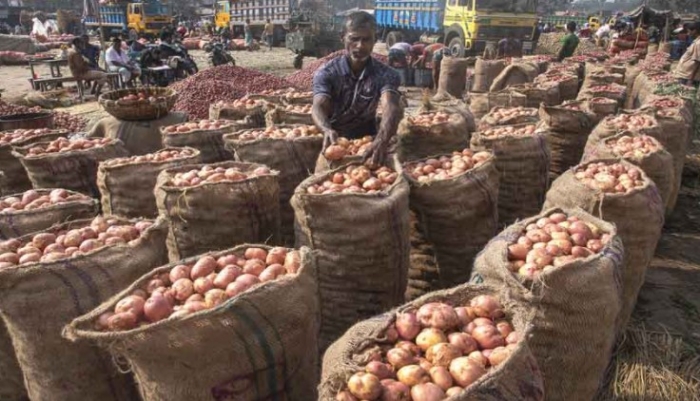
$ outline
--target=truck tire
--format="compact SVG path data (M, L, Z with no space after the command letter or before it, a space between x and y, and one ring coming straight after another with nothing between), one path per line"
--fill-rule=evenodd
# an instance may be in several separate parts
M448 45L448 47L452 55L461 58L465 56L465 47L464 40L459 37L454 37L456 38L451 39Z
M386 41L386 45L387 49L391 48L393 45L402 41L403 41L403 36L400 32L396 31L392 31L387 34Z

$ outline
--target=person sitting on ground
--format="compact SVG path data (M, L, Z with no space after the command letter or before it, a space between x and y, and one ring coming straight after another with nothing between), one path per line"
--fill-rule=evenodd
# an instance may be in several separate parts
M133 85L133 80L141 75L141 71L138 65L132 61L131 61L126 52L122 50L121 46L122 42L120 38L116 37L112 39L112 44L106 52L105 58L109 72L117 72L120 74L122 82L126 85Z
M388 61L390 66L397 68L403 68L407 67L408 57L411 51L412 46L408 43L404 42L398 42L391 46L388 53Z
M498 59L509 58L513 58L522 57L522 44L519 40L515 38L514 33L510 31L507 38L501 39L498 44L497 57Z
M95 69L91 69L89 62L82 54L84 43L83 38L75 38L72 42L72 48L68 53L68 62L69 68L73 76L79 81L92 81L96 83L95 90L96 96L99 96L103 86L107 81L107 75L105 72Z
M566 24L567 33L561 40L561 48L558 55L557 60L560 62L565 59L573 56L579 44L579 39L575 32L576 32L576 23L572 21Z
M688 32L693 41L684 53L674 71L674 74L681 84L686 85L691 85L696 87L700 86L700 21L687 25Z

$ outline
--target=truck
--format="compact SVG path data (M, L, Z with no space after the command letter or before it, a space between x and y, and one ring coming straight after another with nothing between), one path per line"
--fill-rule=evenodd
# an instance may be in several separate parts
M216 2L216 7L214 20L216 28L222 28L229 26L232 30L234 35L242 36L246 20L250 20L252 30L254 35L260 37L268 18L273 25L273 44L277 44L283 42L285 38L286 32L285 26L290 18L291 8L290 0L239 0L229 1L225 0Z
M106 4L99 4L98 10L100 21L96 15L86 16L85 21L85 27L97 30L101 25L103 30L102 34L106 37L110 35L118 34L124 31L128 31L130 36L145 35L151 37L157 36L164 27L172 25L173 21L171 6L156 0L139 2L114 2Z
M288 30L285 40L285 47L295 53L293 65L296 69L302 68L304 57L314 57L321 58L343 48L341 37L344 18L342 14L334 14L332 5L306 4L303 8L297 5L296 0L292 0L293 4L291 16L286 26Z
M399 41L407 42L444 43L456 56L478 55L483 53L489 43L496 43L500 40L510 36L521 41L525 52L532 50L536 39L535 35L538 18L536 11L536 0L376 0L375 15L380 33L388 47Z

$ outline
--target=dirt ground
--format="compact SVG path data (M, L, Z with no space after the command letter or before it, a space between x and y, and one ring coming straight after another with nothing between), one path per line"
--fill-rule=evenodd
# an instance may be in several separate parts
M667 219L663 235L658 245L654 259L650 268L635 311L633 326L654 333L668 333L678 340L681 348L689 351L688 358L695 359L695 366L700 366L700 316L700 172L687 172L675 212ZM281 48L276 48L271 51L264 50L253 52L238 51L232 53L239 66L256 69L280 76L284 76L293 72L291 51ZM30 89L27 79L30 75L29 68L22 66L1 66L0 89L4 89L3 98L12 98L28 93ZM89 101L62 110L83 115L93 121L104 115L95 101ZM685 377L695 380L698 389L697 393L689 398L664 397L663 400L700 400L700 367L699 371L687 372ZM208 67L203 51L192 51L200 68ZM640 401L645 400L662 401L642 396L628 396L615 399ZM410 91L413 105L420 96L419 91ZM384 48L381 44L376 50L383 52ZM631 364L645 363L632 361ZM697 144L700 138L694 138Z

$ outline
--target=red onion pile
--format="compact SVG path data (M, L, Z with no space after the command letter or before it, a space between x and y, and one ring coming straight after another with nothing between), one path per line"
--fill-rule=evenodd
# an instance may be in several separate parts
M395 323L388 328L385 336L394 347L372 355L364 370L356 373L349 378L346 389L338 393L336 400L342 401L377 400L439 401L459 394L491 370L504 363L516 348L520 336L505 318L503 307L493 296L481 295L471 299L469 306L454 307L440 302L427 303L416 310L397 313Z
M225 168L206 165L198 169L193 169L186 172L176 173L170 181L170 184L177 187L187 187L210 183L225 182L236 182L260 176L273 174L269 168L264 166L258 167L249 171L236 167Z
M183 317L189 314L213 308L261 283L272 281L284 276L297 274L301 261L299 251L278 247L268 250L252 247L247 249L243 255L225 255L216 259L211 256L202 256L193 264L182 264L174 266L169 272L154 276L144 288L136 290L118 302L113 311L102 314L95 323L97 329L103 331L124 331L166 319Z
M65 258L84 254L106 246L121 244L130 244L139 239L142 233L152 225L152 221L143 220L133 224L125 224L116 219L97 216L90 224L83 227L65 231L45 232L34 235L31 241L23 243L16 239L10 239L0 243L0 269L19 265L58 260Z
M295 86L299 88L311 89L313 81L313 77L314 73L328 62L336 58L347 54L345 50L340 50L307 64L300 70L287 76L285 79ZM373 58L385 64L388 64L388 57L377 53L372 53Z
M54 129L61 129L66 130L72 133L75 132L79 132L84 130L87 124L87 120L81 116L77 116L62 112L57 112L53 111L53 117ZM21 114L42 112L46 111L38 107L29 107L10 104L0 100L0 116L5 116L15 114Z
M436 180L445 180L455 177L481 165L492 157L491 153L484 151L476 153L469 149L466 149L461 152L453 152L452 156L442 156L437 159L433 158L418 162L405 163L404 168L408 175L419 182L424 183Z
M335 173L322 183L309 186L306 191L310 194L317 194L321 195L335 193L358 193L375 194L385 190L395 182L398 177L397 173L388 167L381 167L377 169L372 169L363 165L351 165L346 167L344 171Z
M575 169L575 178L581 181L590 188L596 189L604 193L625 193L633 189L644 185L641 172L638 168L623 165L619 163L609 164L601 162L593 162L588 164L579 166Z
M11 213L19 211L40 209L69 202L83 200L88 200L92 198L85 195L77 193L70 193L64 189L55 189L48 191L43 191L41 193L33 189L20 194L8 196L0 199L0 213Z
M249 93L259 93L265 90L285 89L291 87L290 83L285 80L272 75L257 71L240 67L227 65L210 68L202 71L186 79L173 84L172 88L178 92L178 99L173 110L186 112L190 118L195 119L208 118L209 105L221 101L229 102L240 98Z
M538 219L536 223L530 224L526 227L522 235L512 244L508 248L509 269L523 277L532 278L541 273L545 273L564 265L600 252L610 239L610 234L602 233L599 228L592 224L584 222L574 216L568 216L563 213L554 213L549 216Z

